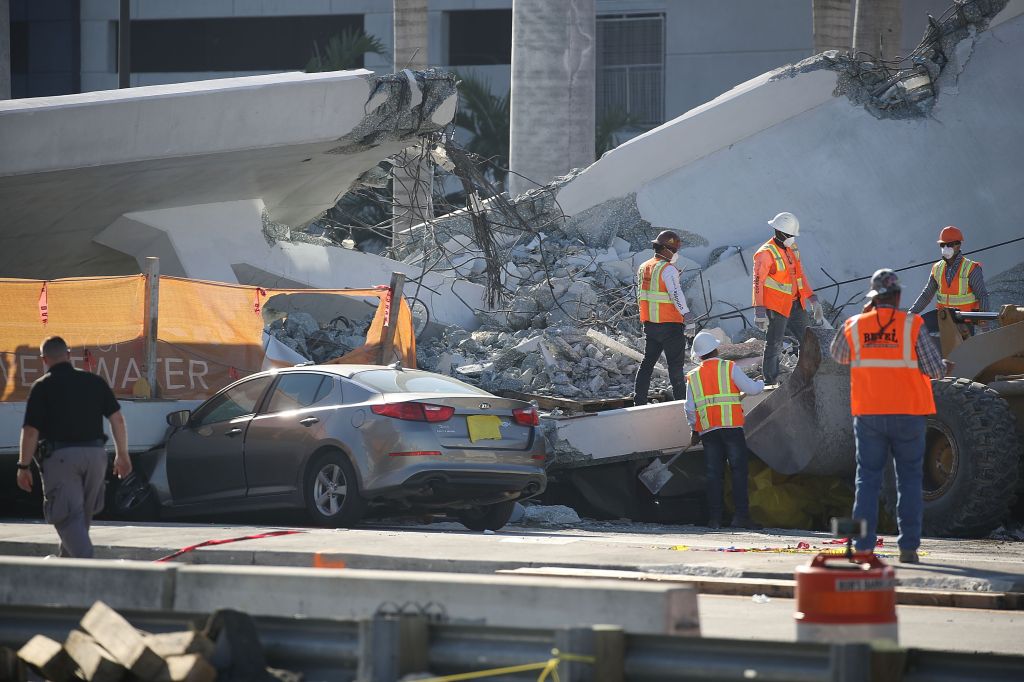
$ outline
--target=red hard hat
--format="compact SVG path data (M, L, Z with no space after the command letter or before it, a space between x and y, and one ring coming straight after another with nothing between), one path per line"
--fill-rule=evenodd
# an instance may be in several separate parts
M938 242L941 243L948 243L952 242L963 241L963 234L960 229L954 226L947 226L941 230Z

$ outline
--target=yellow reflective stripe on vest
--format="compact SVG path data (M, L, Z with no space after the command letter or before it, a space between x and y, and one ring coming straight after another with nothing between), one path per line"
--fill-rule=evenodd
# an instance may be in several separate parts
M638 288L638 301L640 305L648 304L648 313L649 321L657 323L660 322L660 308L659 304L672 302L667 292L660 289L661 275L664 268L668 263L663 261L656 264L652 269L650 278L646 289Z
M970 273L976 263L962 256L958 271L953 280L956 284L956 293L942 293L944 285L947 266L946 260L941 260L933 266L932 275L938 287L937 296L937 303L947 307L967 306L977 303L978 299L970 288L969 279Z
M709 422L707 415L707 409L712 406L720 406L722 414L722 427L729 427L734 426L732 406L740 403L740 393L730 391L732 362L716 359L718 363L717 369L719 386L719 392L711 394L705 392L700 373L701 367L691 371L688 375L694 400L695 409L699 413L701 425L707 429Z
M850 364L851 368L856 367L881 368L905 368L918 369L918 362L912 358L914 342L912 334L914 315L907 313L904 322L902 346L902 359L862 359L861 339L858 332L859 317L855 317L851 326L852 352Z
M769 241L763 248L769 252L774 258L776 266L776 275L787 270L787 266L786 262L774 241ZM790 296L792 296L794 292L793 284L780 282L769 275L765 279L764 286ZM797 284L798 288L803 288L802 279L797 278Z

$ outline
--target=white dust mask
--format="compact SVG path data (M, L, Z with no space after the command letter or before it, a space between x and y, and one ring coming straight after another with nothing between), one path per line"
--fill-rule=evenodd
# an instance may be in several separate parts
M669 262L669 263L674 265L677 261L679 256L678 252L674 253L673 254Z
M945 246L941 248L941 254L944 259L950 259L954 254L954 247Z
M783 245L788 248L792 247L795 243L795 237L793 236L789 236L783 241Z

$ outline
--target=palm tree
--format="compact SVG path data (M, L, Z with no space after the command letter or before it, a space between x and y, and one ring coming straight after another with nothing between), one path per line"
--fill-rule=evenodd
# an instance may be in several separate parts
M612 108L604 112L597 120L595 134L595 148L598 159L606 152L617 146L615 141L614 134L622 129L637 124L636 119L630 114L618 108Z
M316 72L346 70L360 67L363 56L368 53L383 55L387 54L386 48L378 38L365 33L360 29L345 29L341 34L332 36L323 49L314 41L313 46L313 54L306 66L306 72Z
M507 174L509 155L510 118L509 95L498 97L491 93L489 82L472 76L460 76L459 90L460 106L455 118L455 124L469 132L472 136L466 146L467 150L490 161L490 173L494 179L495 183L503 187Z

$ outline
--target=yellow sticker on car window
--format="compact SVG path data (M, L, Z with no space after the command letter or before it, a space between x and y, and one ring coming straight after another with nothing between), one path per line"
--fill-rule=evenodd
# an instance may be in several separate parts
M467 417L467 422L470 440L475 443L480 440L501 440L502 436L500 431L501 421L500 417L493 415L471 415Z

